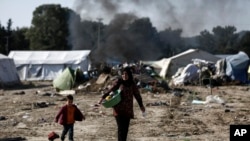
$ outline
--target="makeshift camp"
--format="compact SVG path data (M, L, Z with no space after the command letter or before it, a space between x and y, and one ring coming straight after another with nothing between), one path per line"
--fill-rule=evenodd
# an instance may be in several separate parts
M192 60L195 59L200 59L208 61L215 62L221 58L219 58L207 52L197 49L190 49L186 51L182 53L181 53L169 58L165 59L163 60L165 61L158 61L162 63L161 64L162 68L159 75L164 78L170 78L176 73L179 68L184 67L188 64L192 63Z
M10 58L4 55L0 54L0 87L9 86L17 84L21 83L20 82L19 76L18 76L13 59Z
M249 62L249 58L247 54L241 51L237 54L228 56L227 58L226 56L226 75L230 77L232 81L233 80L236 81L240 81L242 83L247 83L248 81L248 72Z
M73 51L12 51L9 53L9 57L14 59L15 65L17 69L18 73L19 76L21 80L54 80L58 75L62 73L65 68L69 67L73 69L79 68L83 71L87 71L90 63L88 57L90 50L77 50Z

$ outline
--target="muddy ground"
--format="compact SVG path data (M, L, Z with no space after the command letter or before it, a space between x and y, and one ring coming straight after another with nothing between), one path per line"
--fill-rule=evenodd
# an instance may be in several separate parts
M173 95L172 90L165 93L154 93L145 90L141 90L144 103L146 107L147 115L143 118L136 101L134 105L135 117L131 122L128 138L128 141L225 141L229 140L229 129L231 124L246 124L250 125L250 111L249 107L250 99L250 95L249 86L224 86L211 88L202 86L185 86L178 88L183 95L180 99ZM52 82L33 82L25 83L20 87L4 89L0 90L0 141L46 141L49 132L54 131L60 135L62 126L54 122L54 118L59 109L65 102L64 96L58 94L52 86ZM112 114L112 109L102 107L95 109L91 106L98 101L102 92L77 90L77 92L74 96L74 101L86 116L86 120L82 122L76 122L74 133L75 141L116 141L116 125L115 120ZM200 100L205 101L207 96L212 94L219 96L225 103L220 103L192 104L192 100ZM175 105L176 98L177 101Z

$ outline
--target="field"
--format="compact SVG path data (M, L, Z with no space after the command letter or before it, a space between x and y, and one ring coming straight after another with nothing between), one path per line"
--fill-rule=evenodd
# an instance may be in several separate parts
M249 86L224 86L211 88L202 86L183 86L177 89L183 95L181 98L174 95L172 90L166 93L152 93L141 89L144 104L146 107L147 116L143 117L135 100L134 102L135 119L131 120L130 128L128 137L128 141L225 141L229 140L229 128L231 124L246 124L250 125L250 111L249 107L250 99L250 95ZM4 89L0 91L0 141L45 141L49 132L54 131L60 135L62 130L62 126L54 122L54 118L60 108L65 102L64 96L57 93L52 86L52 82L26 82L20 87ZM86 116L86 120L82 122L76 122L74 133L75 141L116 141L116 125L115 120L112 114L112 109L103 107L95 108L92 106L101 98L101 93L97 91L82 91L78 90L74 96L74 102ZM192 104L192 100L200 100L205 101L208 95L216 95L226 102L220 103L211 101L205 104Z

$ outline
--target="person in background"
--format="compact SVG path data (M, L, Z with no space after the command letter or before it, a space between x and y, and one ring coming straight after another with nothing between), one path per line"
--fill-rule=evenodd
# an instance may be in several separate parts
M117 130L118 137L118 141L126 141L129 128L130 121L133 117L134 119L133 102L133 96L136 99L141 111L145 114L145 108L143 104L142 98L140 94L139 90L134 81L132 73L130 68L126 66L121 72L122 78L117 79L114 84L102 97L98 103L100 105L104 99L108 96L110 92L120 89L121 100L118 104L113 107L113 115L115 116L118 132Z
M63 130L60 137L62 141L64 141L65 137L65 135L66 135L68 131L69 133L68 135L69 141L73 141L74 125L75 121L80 121L85 120L85 116L82 113L73 102L73 96L71 95L67 95L66 97L67 101L65 105L61 108L55 118L55 122L57 122L62 125L63 125Z

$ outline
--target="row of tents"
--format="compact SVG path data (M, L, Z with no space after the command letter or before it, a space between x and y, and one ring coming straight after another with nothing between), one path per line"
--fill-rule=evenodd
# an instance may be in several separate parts
M84 72L89 70L91 66L91 63L88 57L91 50L73 50L71 51L11 51L8 56L0 55L0 82L0 86L13 84L20 83L20 81L47 80L53 80L63 73L66 68L70 68L73 70L79 69ZM205 60L211 62L216 62L222 59L225 59L226 65L226 69L225 67L226 74L234 80L239 80L247 83L248 79L249 57L245 53L241 51L237 54L233 55L229 55L224 58L219 57L204 51L197 49L190 49L188 50L176 55L169 58L164 58L160 60L154 61L142 61L143 64L148 65L154 67L161 78L166 79L170 78L177 72L179 68L184 67L192 62L193 59L200 59Z
M223 67L224 68L220 68L220 66L214 66L221 70L221 71L217 73L223 73L232 80L239 81L242 83L248 83L248 73L250 73L249 64L249 58L247 54L241 51L240 50L238 54L229 55L222 57L219 56L221 55L214 55L204 51L197 49L190 49L188 50L176 55L169 58L164 58L160 60L156 61L144 61L141 63L154 67L158 72L159 76L165 79L172 79L175 74L177 73L180 68L185 68L186 66L191 70L189 71L194 71L191 66L190 64L193 64L195 60L199 60L207 62L214 65L217 63L224 62ZM192 72L185 72L190 74Z
M30 81L49 80L53 80L63 72L66 68L79 69L86 71L90 68L90 62L88 57L91 50L76 50L74 51L11 51L8 56L0 54L0 86L10 85L14 85L23 81Z

